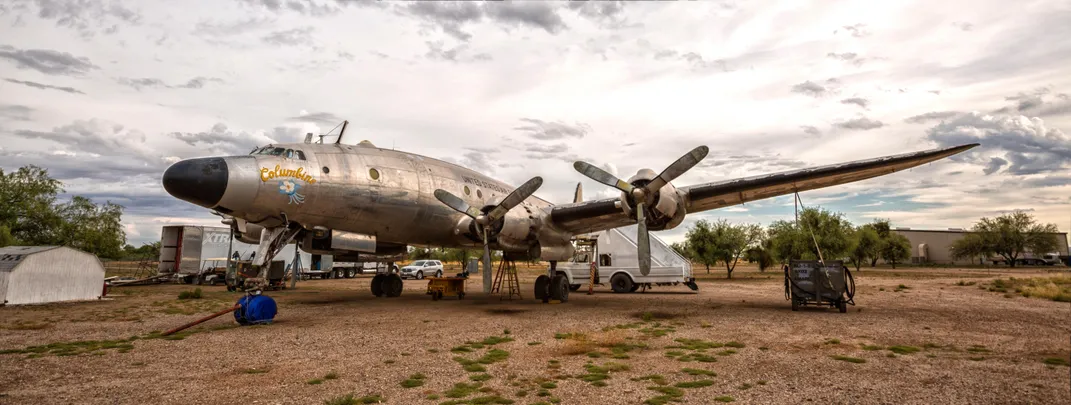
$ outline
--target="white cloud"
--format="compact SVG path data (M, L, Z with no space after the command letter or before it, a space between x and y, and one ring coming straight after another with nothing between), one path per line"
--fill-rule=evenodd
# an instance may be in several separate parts
M158 1L114 1L115 8L19 0L1 13L0 68L0 108L0 167L7 169L30 163L43 164L85 193L126 199L139 238L154 238L160 217L212 222L213 215L169 198L160 188L159 175L175 159L207 154L242 153L267 141L300 141L307 132L322 133L349 119L346 144L366 139L376 144L460 162L516 185L538 174L546 180L538 194L555 202L570 202L575 183L583 182L586 198L617 196L620 192L583 178L571 168L573 160L585 160L626 179L644 167L658 172L689 149L704 143L712 149L705 163L674 182L684 185L924 149L971 139L984 144L971 155L864 182L805 193L803 201L842 205L852 218L886 215L909 226L968 226L979 216L1015 207L1030 208L1041 220L1066 225L1068 178L1050 168L1068 168L1067 134L1071 132L1071 78L1065 71L1071 56L1071 27L1065 23L1069 10L1058 1L1031 1L1008 13L1007 2L835 2L779 1L736 2L460 3L338 2L332 0L236 1L191 0L178 9ZM757 202L707 214L763 222L792 214L791 198ZM683 235L684 226L663 235L670 239ZM860 202L850 199L862 193L873 199ZM167 209L182 211L183 217L165 215ZM1023 192L1030 183L1043 193Z

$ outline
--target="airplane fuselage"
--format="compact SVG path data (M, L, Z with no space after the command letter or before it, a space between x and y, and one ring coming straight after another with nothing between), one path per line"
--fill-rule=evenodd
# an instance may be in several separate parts
M205 184L203 198L183 198L194 203L266 228L281 226L288 222L295 222L307 229L327 229L375 236L377 244L389 244L438 247L482 247L478 239L458 230L464 227L466 217L437 201L433 194L436 189L447 190L477 208L493 204L513 190L512 186L466 168L445 161L405 152L377 148L365 142L359 145L294 143L272 145L256 150L250 155L200 159L200 167L169 169L172 187L165 176L165 185L172 194L181 195L181 188L189 188L189 184L175 185L177 173L189 172L190 177L205 178L209 171L216 170L216 177L225 176L225 186ZM541 218L552 204L532 195L514 210L524 210L532 217ZM223 191L217 202L211 194L213 186Z

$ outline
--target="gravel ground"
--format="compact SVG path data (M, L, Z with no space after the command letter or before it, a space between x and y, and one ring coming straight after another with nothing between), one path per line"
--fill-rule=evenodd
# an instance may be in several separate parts
M1071 351L1071 305L1035 298L1013 297L955 283L960 280L984 282L1002 274L962 270L865 270L857 276L856 305L843 315L832 309L807 308L792 313L778 272L762 274L745 268L734 273L734 280L702 278L698 294L681 287L660 287L642 294L612 294L607 287L598 287L594 296L575 291L567 304L542 304L530 298L534 270L521 275L525 300L509 301L482 297L480 279L469 280L467 298L433 301L423 293L425 282L409 281L401 298L375 298L368 292L369 278L299 282L299 289L268 293L279 301L280 312L273 325L238 328L229 314L207 322L183 340L134 340L132 350L112 349L72 356L0 354L0 403L183 403L311 404L351 393L359 397L376 393L391 404L438 404L452 399L444 393L481 372L466 372L454 357L476 360L493 348L508 351L508 359L485 365L489 378L469 399L496 394L519 405L557 400L564 404L638 404L662 394L648 387L671 387L682 382L709 379L712 385L677 389L680 403L709 404L719 397L745 403L1071 403L1071 367L1043 363L1044 358L1068 358ZM115 289L107 301L0 308L0 350L59 342L118 339L169 329L231 305L239 296L210 286L202 300L180 301L174 297L189 286L165 285ZM744 344L698 351L671 348L680 338ZM595 365L618 364L629 369L605 372L604 388L583 380L603 378L584 368L588 361ZM508 336L514 340L451 354L451 348L494 336ZM624 353L628 358L610 358L610 349L601 346L647 345ZM672 351L709 356L715 362L679 361ZM423 373L422 385L406 389L399 384L413 374ZM693 376L681 371L685 367L713 371L717 376ZM920 351L895 355L888 346L911 345ZM319 384L307 382L332 372L339 377ZM586 337L555 339L555 333L580 333ZM866 360L862 364L837 360L832 355ZM540 397L538 383L547 383L546 396ZM660 381L632 379L659 374ZM607 353L603 358L588 357L593 350Z

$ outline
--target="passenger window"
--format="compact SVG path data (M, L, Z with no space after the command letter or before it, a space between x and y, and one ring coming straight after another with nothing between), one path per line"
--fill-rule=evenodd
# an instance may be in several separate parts
M302 160L306 160L305 156L302 151L298 150L296 150L295 152L296 158Z
M293 150L291 149L286 149L285 153L285 157L288 158L293 158Z
M482 198L482 191L478 189L477 190L477 196L478 198Z
M470 190L468 186L464 186L464 191L465 195L470 195Z

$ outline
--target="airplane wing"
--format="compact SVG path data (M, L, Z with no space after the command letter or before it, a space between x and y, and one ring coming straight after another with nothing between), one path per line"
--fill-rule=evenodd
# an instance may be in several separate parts
M858 181L893 173L945 158L970 149L980 144L968 144L954 147L915 152L836 164L696 185L678 188L689 214L730 206L752 201ZM575 234L590 233L637 223L636 219L625 215L619 198L602 199L554 206L550 212L550 219L556 228Z

